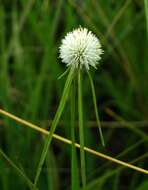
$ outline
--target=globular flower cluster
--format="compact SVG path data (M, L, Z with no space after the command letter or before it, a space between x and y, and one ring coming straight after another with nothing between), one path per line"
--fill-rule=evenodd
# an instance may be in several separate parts
M73 30L73 31L68 33L62 41L62 43L60 47L60 57L62 60L62 62L66 63L67 66L71 66L75 68L81 67L79 68L81 68L85 67L88 71L90 66L96 67L99 63L100 58L101 60L101 55L103 52L99 39L95 36L92 32L85 28L80 27L77 29Z

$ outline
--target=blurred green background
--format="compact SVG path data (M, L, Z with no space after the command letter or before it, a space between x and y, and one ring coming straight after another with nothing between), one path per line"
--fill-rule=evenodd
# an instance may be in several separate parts
M130 162L139 159L135 164L140 167L147 168L146 164L148 157L147 135L148 119L148 45L146 25L146 14L148 16L147 0L71 0L6 0L0 2L0 108L4 109L22 118L32 122L44 128L49 128L49 123L53 118L59 102L65 82L65 78L58 80L58 76L65 71L66 67L61 61L59 57L59 46L66 33L80 26L85 27L93 31L100 40L104 51L100 65L99 70L92 71L97 97L99 113L101 120L106 146L104 149L100 144L100 140L93 109L92 99L88 77L84 73L83 84L83 98L85 129L85 144L94 149L105 153L114 157L119 156L120 159ZM23 127L17 123L7 118L0 115L0 148L33 180L43 146L44 140L42 135L28 128ZM96 190L148 190L148 185L147 175L120 166L86 153L87 173L87 189ZM40 180L39 189L58 190L66 190L71 189L70 169L71 147L55 140L53 140ZM0 154L0 190L13 190L20 189L24 190L28 189L27 185L11 166L7 162ZM70 139L70 125L69 102L68 102L56 133ZM75 131L78 133L77 126Z

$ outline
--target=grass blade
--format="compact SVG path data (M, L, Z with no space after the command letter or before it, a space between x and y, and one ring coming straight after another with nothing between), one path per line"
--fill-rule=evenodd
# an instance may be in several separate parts
M88 74L91 86L92 93L94 106L96 117L97 123L99 130L101 141L102 145L105 146L104 140L102 132L101 125L98 112L97 107L96 99L95 90L92 78L89 72L87 72Z

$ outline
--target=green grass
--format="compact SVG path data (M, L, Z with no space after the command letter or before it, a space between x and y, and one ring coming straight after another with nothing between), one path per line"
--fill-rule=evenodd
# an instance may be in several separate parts
M94 32L99 38L103 47L104 53L98 70L91 70L91 76L94 83L96 102L94 112L93 98L89 79L87 73L84 73L82 82L83 92L83 122L85 145L115 157L121 156L120 158L125 161L131 162L143 155L142 159L135 163L141 167L146 168L147 155L147 146L148 106L148 90L147 86L148 76L148 53L147 45L148 23L148 0L132 1L128 0L112 1L96 0L88 1L60 0L55 1L43 0L20 0L19 2L7 0L0 2L0 107L14 114L45 128L51 129L53 125L49 125L49 120L53 120L62 95L67 73L58 80L61 73L65 72L66 68L59 58L59 47L61 40L67 32L79 26L86 27ZM0 155L0 189L5 190L28 189L28 184L33 182L40 157L46 140L32 130L22 127L14 121L0 115L0 147L7 156L7 157ZM58 190L59 189L78 189L81 182L80 178L81 166L80 154L83 155L83 149L76 151L74 146L71 148L54 141L50 146L40 177L38 184L38 189ZM123 181L127 181L125 189L139 190L148 188L147 183L147 176L141 173L133 171L127 168L123 170L118 166L86 153L85 158L86 162L85 173L87 177L86 189L107 190L109 186L111 190L121 189L123 185ZM70 139L77 142L79 141L78 114L77 100L78 96L75 91L75 97L70 97L70 92L67 98L75 99L75 108L73 108L72 101L67 101L61 120L53 127L57 126L57 133ZM102 147L100 136L98 129L97 111L99 111L99 117L105 141L105 147ZM110 121L118 122L118 126L111 127ZM104 127L102 121L107 121L107 127ZM74 123L72 116L73 111L76 122ZM132 121L140 121L137 125ZM7 164L8 159L11 161Z

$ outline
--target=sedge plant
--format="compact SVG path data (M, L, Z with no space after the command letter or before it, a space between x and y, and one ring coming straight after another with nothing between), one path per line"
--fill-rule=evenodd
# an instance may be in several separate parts
M71 95L70 91L74 93L71 97L71 112L75 113L75 84L77 84L77 91L78 113L78 117L80 145L80 153L81 173L82 189L85 189L86 185L86 172L85 157L84 148L85 140L83 120L83 96L82 92L84 82L82 79L82 74L85 70L88 75L90 82L92 93L94 107L97 123L99 130L101 142L104 147L104 141L100 124L100 120L99 118L96 100L95 90L92 78L90 72L91 67L97 68L103 52L99 39L90 31L85 28L80 27L68 33L62 41L60 48L60 57L67 67L67 69L60 77L60 78L68 74L65 84L60 102L51 125L49 134L44 145L43 149L37 169L35 178L34 183L34 190L37 186L37 184L45 159L55 131L65 107L67 99ZM73 117L71 113L72 140L72 170L77 171L76 167L78 167L74 164L76 157L76 153L74 145L75 141L74 123L75 115ZM72 181L75 176L72 172ZM76 184L72 183L73 189Z

